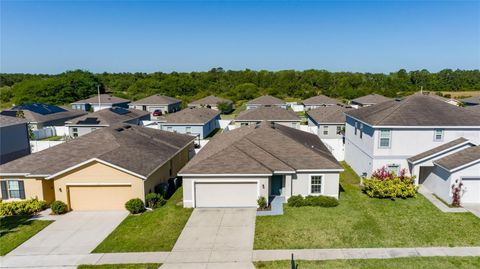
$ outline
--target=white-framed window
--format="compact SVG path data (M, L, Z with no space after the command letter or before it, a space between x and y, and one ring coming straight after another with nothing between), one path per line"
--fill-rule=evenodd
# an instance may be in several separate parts
M188 126L186 128L186 134L191 134L191 128L192 127Z
M381 131L380 129L379 142L379 147L382 148L390 148L391 144L391 130L386 129L382 129Z
M388 164L386 167L387 171L395 173L397 175L399 175L400 169L400 165L398 164Z
M72 128L72 136L74 137L78 137L78 128Z
M323 176L321 175L311 175L310 178L310 193L313 194L323 194Z
M336 134L338 135L342 133L342 126L337 126L336 129Z
M2 199L6 200L7 199L25 199L25 194L24 185L23 181L19 180L9 180L7 181L1 181L1 187Z
M330 127L326 126L323 126L323 135L328 135L329 131L328 133L328 128Z
M434 141L443 141L443 137L444 131L441 129L435 129L434 132Z

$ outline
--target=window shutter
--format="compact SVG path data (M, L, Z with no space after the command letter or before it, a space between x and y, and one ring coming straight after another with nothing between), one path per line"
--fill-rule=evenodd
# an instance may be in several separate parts
M0 181L1 192L2 196L2 200L6 200L8 199L7 182L8 181Z
M19 182L18 180L19 186L20 199L25 199L25 196L24 183L21 179Z

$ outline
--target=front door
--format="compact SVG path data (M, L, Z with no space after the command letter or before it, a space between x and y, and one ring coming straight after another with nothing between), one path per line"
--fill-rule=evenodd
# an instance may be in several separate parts
M283 176L281 175L273 175L271 179L271 195L276 196L282 195L281 194L281 190L283 186Z

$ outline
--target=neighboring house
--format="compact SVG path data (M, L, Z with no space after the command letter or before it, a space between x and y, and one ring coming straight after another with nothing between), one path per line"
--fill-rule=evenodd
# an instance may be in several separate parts
M307 119L309 127L317 134L326 145L335 157L339 160L344 160L344 142L345 120L346 118L344 113L352 109L338 105L333 106L326 106L307 111Z
M252 109L260 107L270 107L275 106L287 109L287 104L282 100L273 96L265 95L266 96L261 96L252 100L248 101L246 105L246 109Z
M0 164L3 164L27 155L31 153L30 148L29 136L29 132L28 125L26 120L14 117L0 115Z
M480 104L480 95L476 96L475 96L459 100L466 106L479 106Z
M0 166L0 175L2 200L30 199L35 198L49 202L56 200L66 203L71 210L124 210L126 201L133 198L139 198L144 200L146 194L154 191L156 186L176 176L178 171L187 163L193 151L193 143L194 137L131 125L119 125L111 127L107 127L74 140L21 158Z
M9 110L3 110L0 114L7 116L15 117L17 113L22 113L24 118L28 123L32 130L38 130L48 126L63 126L65 122L69 120L86 114L86 112L80 111L72 111L53 105L38 103L30 103L16 106Z
M290 127L294 128L298 128L302 120L295 112L289 110L274 106L275 107L261 107L247 110L243 111L236 117L234 121L236 126L238 127L240 126L255 125L263 121L276 123Z
M409 166L411 173L418 177L418 183L423 185L442 199L448 203L452 203L452 186L461 181L464 185L464 191L461 199L462 203L480 203L480 147L462 137L443 144L437 147L408 158Z
M339 192L339 174L343 169L316 135L281 125L263 122L257 125L238 128L215 136L178 174L183 177L183 198L185 207L257 207L257 199L261 197L270 198L276 196L282 196L287 199L293 195L325 195L338 198Z
M445 97L439 95L434 92L425 91L419 92L418 92L414 94L421 95L426 95L436 99L447 103L452 105L459 106L462 102L459 100L453 98L449 98Z
M164 96L156 94L136 101L129 104L129 107L139 110L148 111L152 113L157 110L161 110L162 114L171 113L181 110L181 100L172 97Z
M370 106L384 102L392 100L393 99L377 94L371 94L356 98L352 100L351 99L350 105L355 108L366 107Z
M114 96L110 94L100 94L87 99L81 100L71 103L72 109L76 110L87 111L92 111L90 110L96 111L107 108L116 107L128 108L129 100Z
M460 107L450 105L444 102L428 96L414 95L401 99L392 100L368 107L347 111L345 139L345 159L358 175L370 176L373 170L384 167L397 173L403 168L408 169L408 158L441 145L447 141L451 141L458 138L463 137L477 144L480 142L480 117Z
M233 103L231 100L211 95L206 97L192 102L188 104L189 109L190 108L204 108L202 107L209 108L215 110L220 110L218 107L219 104L223 103L227 104L227 108L224 112L224 113L228 113L232 111L233 109Z
M67 122L66 125L69 129L70 136L74 137L78 137L84 135L93 131L100 128L111 126L116 124L125 123L140 125L142 120L150 120L150 113L147 111L138 110L134 109L127 109L119 107L111 107L113 108L99 110L95 112L73 119Z
M339 104L341 104L335 99L331 98L324 95L320 95L318 96L314 96L309 98L302 101L302 103L304 106L304 110L307 111L317 108L327 106L335 106Z
M210 135L215 129L219 128L220 112L216 110L207 108L187 108L175 113L169 114L164 117L158 121L159 129L174 132L193 135L203 139Z

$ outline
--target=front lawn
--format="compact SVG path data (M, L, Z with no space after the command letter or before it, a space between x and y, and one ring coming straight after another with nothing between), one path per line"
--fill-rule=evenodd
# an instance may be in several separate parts
M442 213L420 194L415 198L404 200L400 199L394 200L369 198L361 192L359 185L359 179L349 166L344 164L346 169L341 175L341 181L340 206L332 208L308 207L294 208L284 206L284 216L273 216L257 217L256 222L254 249L289 249L312 248L348 248L371 247L417 247L440 246L480 246L480 220L471 213Z
M147 263L145 264L115 264L95 265L80 265L76 268L78 269L157 269L162 265L160 264L151 263Z
M98 253L129 252L169 251L173 248L173 247L182 230L191 214L192 209L183 208L183 205L177 203L182 202L183 192L182 188L179 188L163 207L142 214L137 216L129 215L93 252Z
M344 260L318 261L303 261L305 260L296 261L298 268L305 269L323 268L324 269L356 269L379 268L390 268L403 269L420 268L451 269L456 268L460 269L475 268L480 268L480 257L410 257L408 258L382 259L366 259ZM289 261L275 261L271 262L256 262L255 265L257 269L273 269L290 268L291 262Z
M0 254L1 256L5 255L17 247L40 231L50 224L53 221L42 221L38 220L28 221L32 216L8 216L0 219Z

